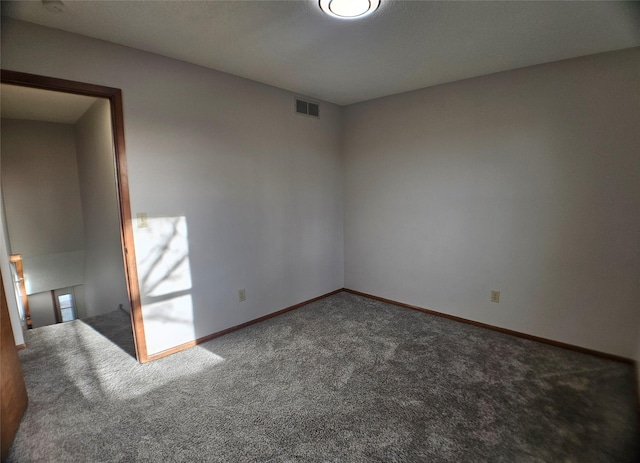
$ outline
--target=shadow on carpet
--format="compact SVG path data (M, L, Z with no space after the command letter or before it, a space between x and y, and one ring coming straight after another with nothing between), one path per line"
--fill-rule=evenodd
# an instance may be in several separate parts
M81 322L89 326L113 343L116 346L135 359L136 356L130 315L121 309L102 315L80 319Z

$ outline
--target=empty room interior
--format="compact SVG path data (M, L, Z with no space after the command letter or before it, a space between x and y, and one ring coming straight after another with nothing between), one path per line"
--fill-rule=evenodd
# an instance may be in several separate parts
M640 2L592 2L339 0L155 2L38 0L2 2L1 46L2 70L0 265L2 272L2 461L439 462L640 462Z

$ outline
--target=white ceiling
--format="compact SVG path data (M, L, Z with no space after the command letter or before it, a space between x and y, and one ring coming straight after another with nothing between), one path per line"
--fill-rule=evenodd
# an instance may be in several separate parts
M445 1L440 2L384 0L375 14L361 20L342 21L326 16L319 9L317 0L257 1L87 1L65 0L65 12L57 13L45 9L40 1L24 2L2 2L2 15L97 38L182 60L265 83L301 94L343 105L439 84L537 64L640 45L640 2L545 1L471 2Z
M72 94L4 84L0 84L0 110L2 118L29 120L74 124L96 100L96 98Z

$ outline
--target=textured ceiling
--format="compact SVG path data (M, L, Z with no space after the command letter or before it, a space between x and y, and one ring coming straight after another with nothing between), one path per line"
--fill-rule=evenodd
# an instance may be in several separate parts
M60 92L50 91L33 88L2 84L0 88L0 100L1 118L29 120L74 124L96 100L96 98Z
M45 9L41 2L2 2L2 15L105 40L201 65L342 105L472 77L553 61L640 45L640 2L569 2L559 1L531 2L383 1L377 13L358 21L341 21L326 16L319 10L317 0L283 1L206 1L202 2L144 1L83 1L65 0L65 12L57 13Z

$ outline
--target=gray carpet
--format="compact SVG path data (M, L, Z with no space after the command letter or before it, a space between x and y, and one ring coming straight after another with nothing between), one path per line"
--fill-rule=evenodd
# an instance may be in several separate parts
M119 311L93 319L40 328L28 334L28 349L21 351L30 403L10 455L11 462L533 462L626 462L637 461L639 428L632 367L625 365L509 336L344 293L339 294L149 364L139 365L133 358L127 315ZM114 343L99 333L109 332Z

